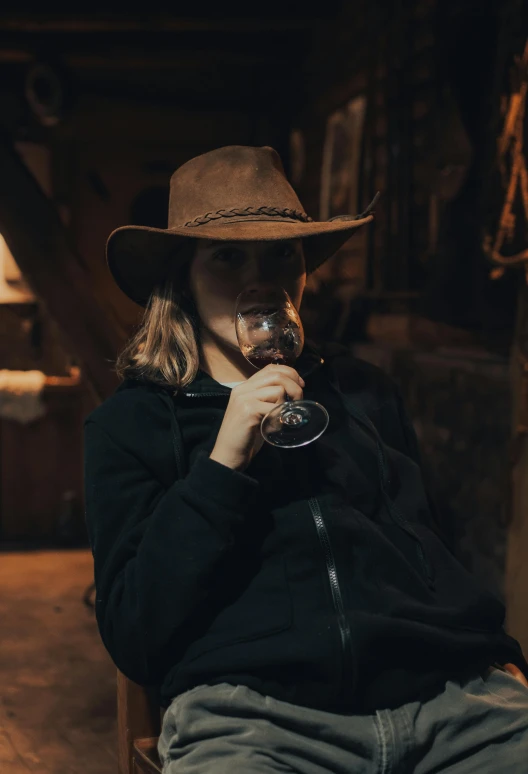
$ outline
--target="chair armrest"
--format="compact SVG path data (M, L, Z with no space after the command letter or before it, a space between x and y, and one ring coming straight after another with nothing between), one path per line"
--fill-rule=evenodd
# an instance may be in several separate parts
M118 671L117 676L118 741L118 766L119 774L134 774L133 747L137 740L148 739L155 739L160 733L161 727L160 708L152 691L134 683Z
M157 749L158 737L152 737L150 738L134 740L132 753L134 768L134 774L161 774L162 768Z

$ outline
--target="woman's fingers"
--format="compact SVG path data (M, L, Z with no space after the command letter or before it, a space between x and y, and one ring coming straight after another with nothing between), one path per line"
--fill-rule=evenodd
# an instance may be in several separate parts
M268 366L233 388L223 420L219 430L215 445L210 457L214 460L234 469L241 471L247 467L254 456L262 448L263 440L260 430L262 418L277 404L284 403L287 399L300 400L303 396L303 381L295 370L286 366Z
M283 402L288 399L299 400L303 399L303 389L298 383L286 377L281 379L281 383L276 385L271 385L267 387L258 388L254 393L254 397L263 402L278 403Z
M528 688L528 681L522 672L515 664L511 663L507 663L503 665L505 670L511 674L517 679L525 686Z
M274 383L278 377L283 376L292 380L299 384L301 387L305 387L305 382L297 371L293 367L274 364L270 364L251 377L248 381Z

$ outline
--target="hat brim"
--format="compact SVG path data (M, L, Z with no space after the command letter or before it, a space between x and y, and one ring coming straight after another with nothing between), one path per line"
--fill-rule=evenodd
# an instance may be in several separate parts
M107 240L106 253L107 265L117 285L129 298L141 306L145 307L155 286L165 278L170 262L184 259L187 253L180 248L190 240L203 239L223 241L277 241L287 239L302 238L307 270L310 274L329 258L360 228L373 220L373 214L356 220L340 220L323 222L275 221L265 220L225 223L216 221L205 226L161 229L143 226L123 226L113 231Z

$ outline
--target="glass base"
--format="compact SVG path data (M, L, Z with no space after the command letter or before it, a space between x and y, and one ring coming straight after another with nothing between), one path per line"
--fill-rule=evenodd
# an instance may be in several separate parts
M309 444L321 436L327 428L329 421L329 414L322 405L314 401L302 400L298 401L289 401L275 407L262 419L261 432L264 440L273 445L286 448L295 448Z

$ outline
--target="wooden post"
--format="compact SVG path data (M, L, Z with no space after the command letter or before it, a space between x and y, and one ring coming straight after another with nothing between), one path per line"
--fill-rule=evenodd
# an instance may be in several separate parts
M114 360L124 340L115 322L110 319L94 294L90 274L75 250L52 202L44 193L21 159L5 138L0 138L0 230L26 280L59 327L73 353L78 357L87 383L98 400L102 400L112 393L119 382L112 369Z

